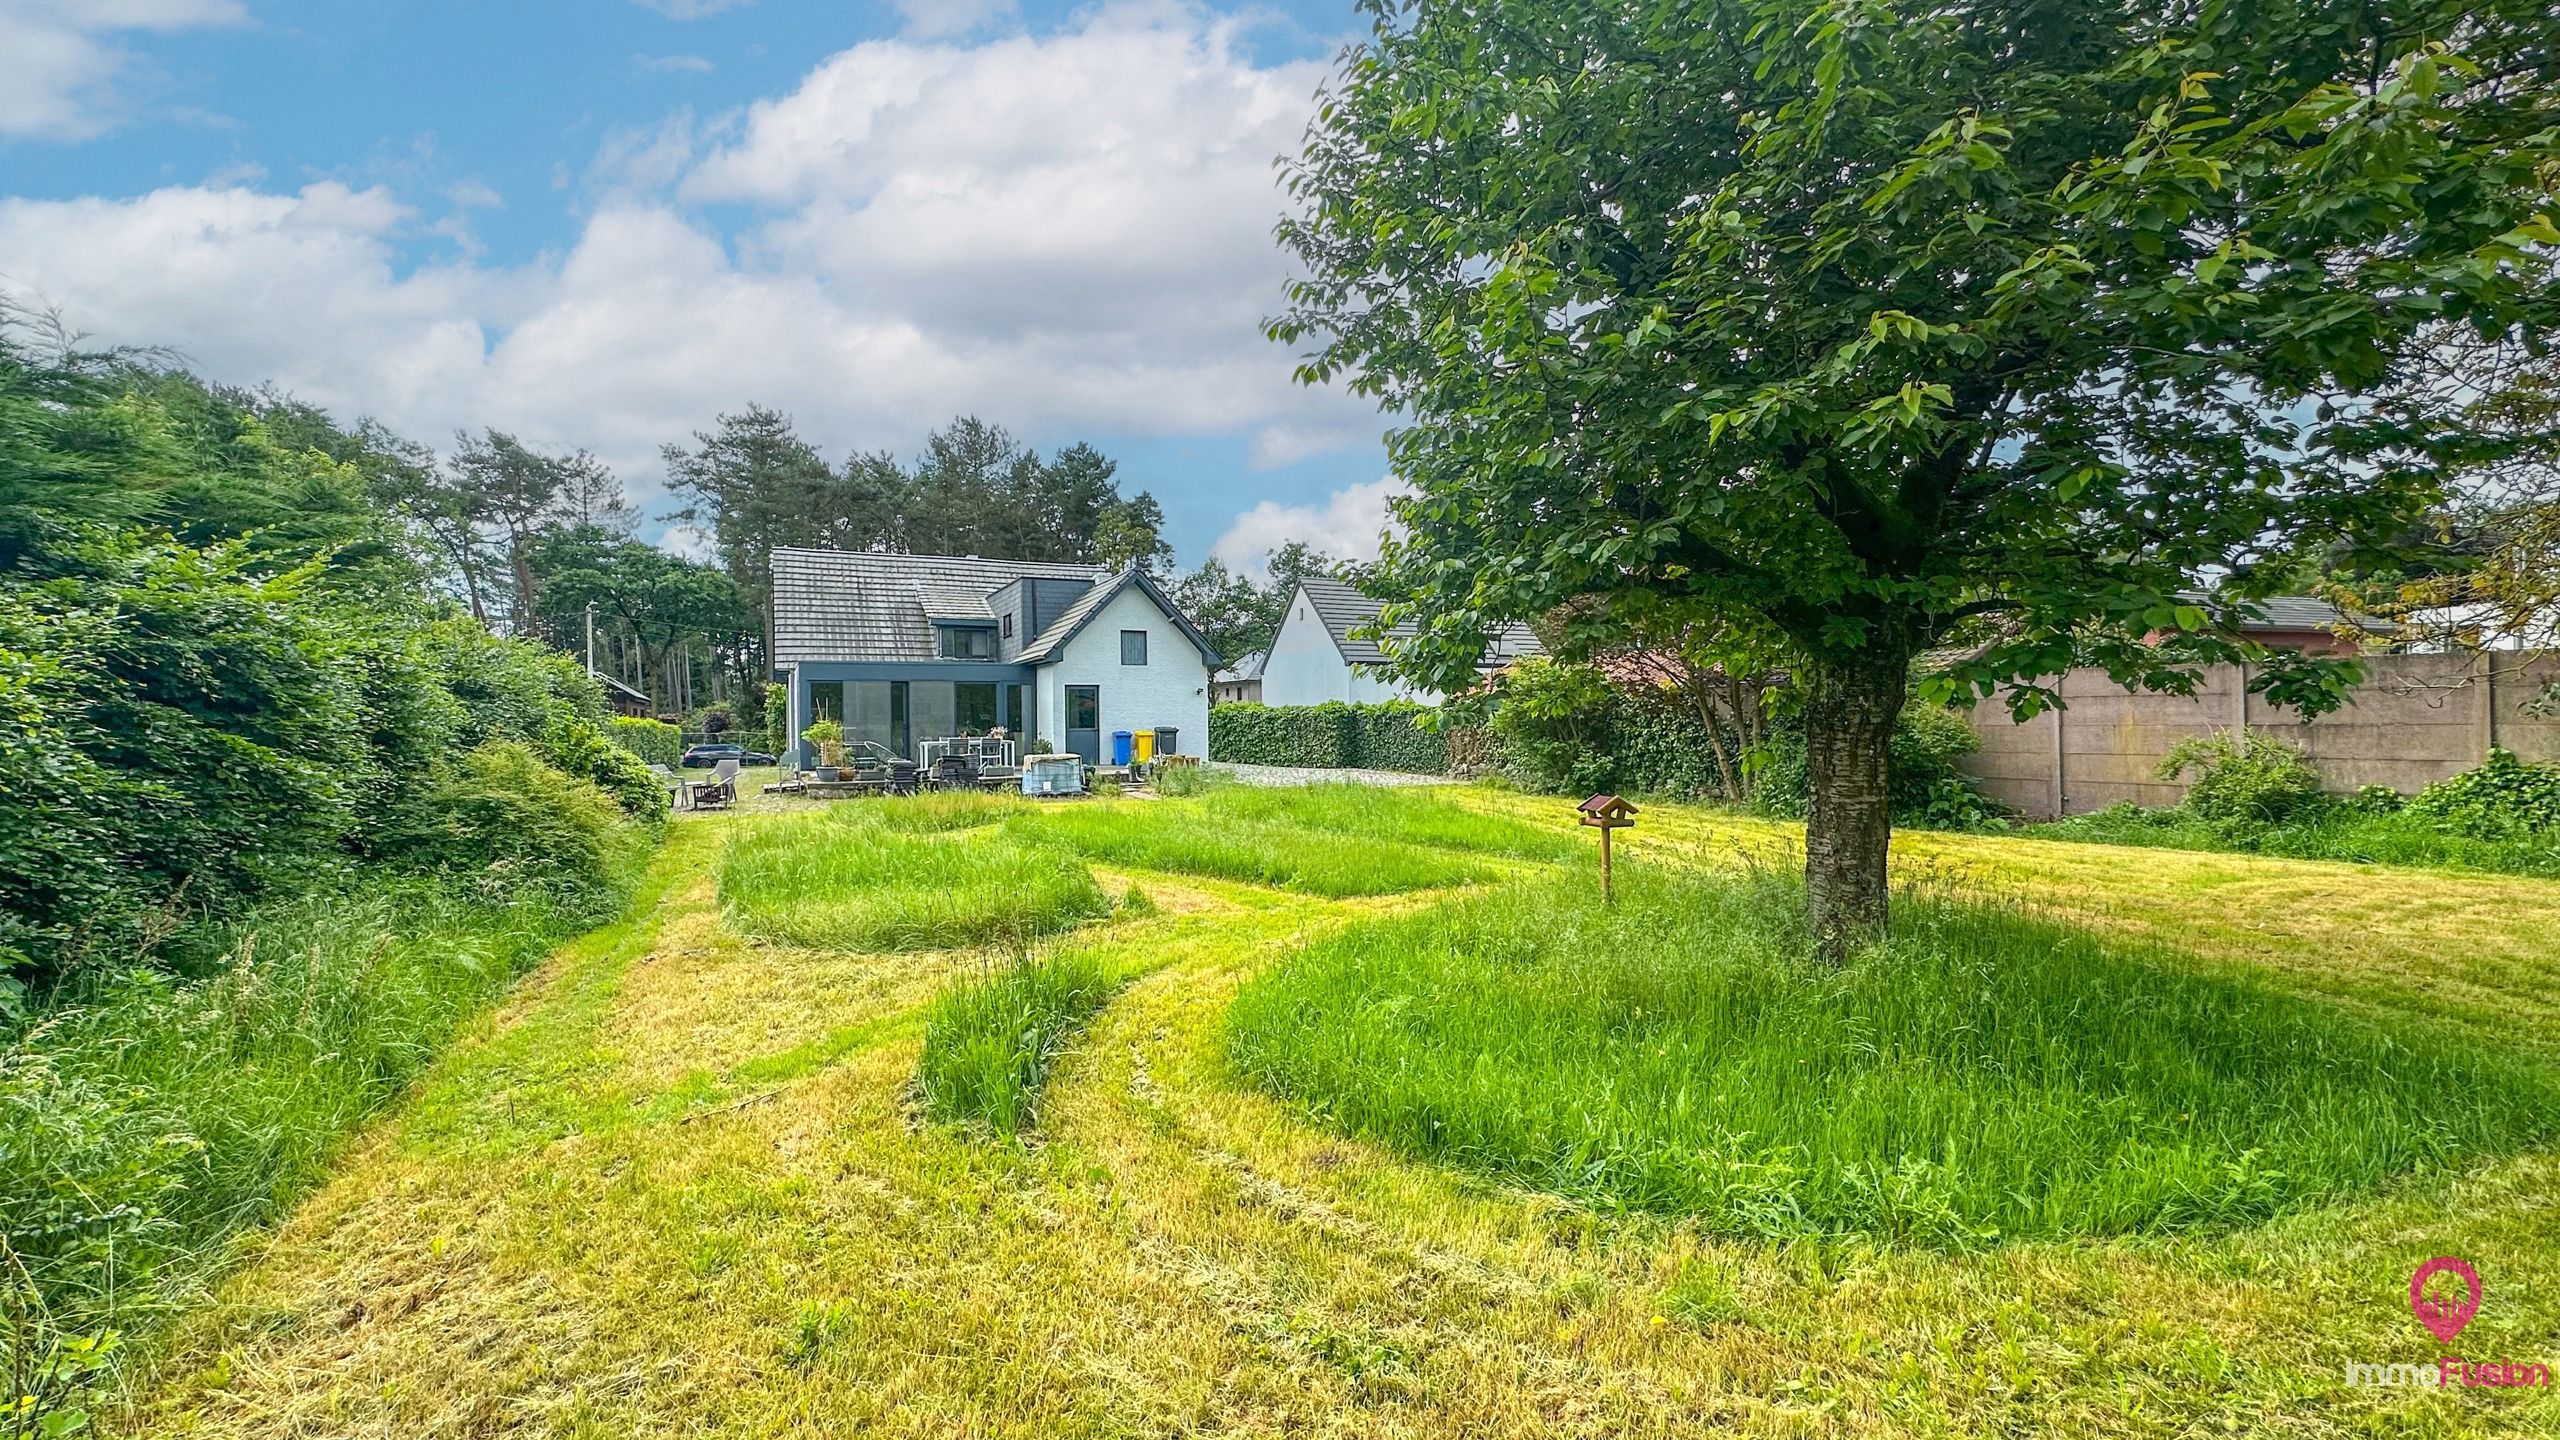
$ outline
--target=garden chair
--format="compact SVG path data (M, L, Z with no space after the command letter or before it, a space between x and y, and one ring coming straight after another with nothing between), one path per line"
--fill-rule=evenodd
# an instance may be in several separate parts
M716 766L712 780L697 787L694 795L693 809L727 809L735 804L737 797L735 781L741 769L740 762L734 759L722 759Z

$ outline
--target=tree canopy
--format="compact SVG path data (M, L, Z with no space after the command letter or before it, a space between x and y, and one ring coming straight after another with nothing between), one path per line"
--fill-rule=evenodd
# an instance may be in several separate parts
M2054 699L2042 678L2091 662L2140 687L2185 688L2197 661L2247 655L2261 692L2310 709L2335 701L2352 662L2253 651L2227 622L2294 576L2308 550L2386 553L2443 493L2447 475L2491 444L2441 383L2447 333L2538 337L2551 331L2552 22L2542 4L2387 0L2355 6L2234 0L2143 6L2048 0L1760 0L1641 6L1610 0L1369 0L1373 34L1347 57L1290 176L1300 208L1280 234L1305 267L1274 335L1309 345L1303 376L1345 380L1410 421L1390 439L1394 469L1413 485L1377 583L1421 632L1400 659L1414 679L1444 688L1468 678L1493 626L1594 595L1593 622L1697 615L1797 678L1815 781L1807 864L1816 919L1835 953L1884 914L1883 747L1914 656L1969 627L1980 648L1937 683L2031 710Z

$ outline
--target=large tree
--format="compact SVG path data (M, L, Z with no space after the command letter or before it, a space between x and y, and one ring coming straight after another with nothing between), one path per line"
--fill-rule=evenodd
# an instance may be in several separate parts
M2082 0L1365 0L1374 33L1347 56L1289 176L1298 211L1280 231L1305 268L1273 333L1311 345L1301 374L1369 392L1407 422L1390 442L1394 469L1416 488L1374 582L1422 626L1401 663L1426 684L1465 682L1493 625L1595 595L1608 615L1706 619L1792 675L1803 701L1813 788L1806 866L1815 931L1834 956L1884 920L1887 744L1915 655L1969 620L1994 620L1991 641L1950 680L1975 695L2011 681L2022 712L2054 699L2038 678L2091 662L2138 686L2188 688L2198 661L2247 655L2271 699L2316 707L2340 693L2349 663L2251 652L2227 625L2313 547L2388 547L2480 439L2443 387L2414 382L2438 357L2429 328L2450 319L2492 337L2548 330L2553 49L2542 0L2122 4Z

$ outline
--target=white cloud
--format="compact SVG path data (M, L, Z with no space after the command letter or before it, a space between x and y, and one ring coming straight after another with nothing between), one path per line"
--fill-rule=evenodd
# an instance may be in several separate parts
M683 21L695 20L753 3L753 0L633 0L636 4L672 20Z
M927 428L964 411L1001 421L1033 439L1254 433L1257 460L1274 464L1375 437L1380 424L1367 402L1294 385L1289 354L1259 333L1287 273L1268 233L1282 203L1270 162L1297 142L1318 76L1313 64L1258 65L1231 44L1227 25L1189 7L1108 7L1049 37L1009 36L972 47L878 40L829 58L788 95L708 123L684 111L605 142L587 176L583 229L568 250L509 267L482 261L462 217L491 196L471 187L421 192L459 210L421 218L390 189L321 184L285 195L247 186L171 188L128 199L0 200L0 288L54 307L100 342L170 345L213 377L278 384L345 415L369 414L431 443L464 426L500 425L537 444L593 448L648 496L658 475L657 447L753 400L786 409L824 449L914 448ZM743 234L721 234L695 206L742 201L752 218ZM432 233L459 243L423 266L405 260ZM1340 550L1365 549L1363 537L1328 534Z
M1014 0L893 0L909 37L920 39L940 39L973 33L999 20L1012 17L1016 11Z
M124 32L169 30L239 23L247 18L239 0L0 0L0 68L5 68L5 81L0 81L0 135L77 140L112 128L130 106L116 84L133 60L118 39Z
M1211 554L1230 568L1259 580L1266 577L1264 562L1269 552L1293 540L1302 541L1332 558L1365 561L1376 558L1382 537L1390 525L1389 500L1412 492L1402 481L1390 477L1334 491L1322 505L1283 505L1266 499L1238 516L1211 546Z
M703 56L688 54L679 54L659 56L639 54L633 56L633 65L640 70L656 73L709 73L715 68L714 63Z

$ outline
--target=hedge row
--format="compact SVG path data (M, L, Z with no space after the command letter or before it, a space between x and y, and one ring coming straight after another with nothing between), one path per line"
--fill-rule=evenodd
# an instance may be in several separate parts
M680 765L683 749L682 731L675 725L653 719L616 716L610 723L610 734L615 743L630 751L644 762L674 767Z
M1445 735L1427 725L1430 709L1406 702L1360 705L1331 702L1312 707L1274 707L1255 704L1233 704L1214 707L1209 718L1209 758L1234 763L1317 768L1359 768L1435 774L1446 773L1449 761Z

